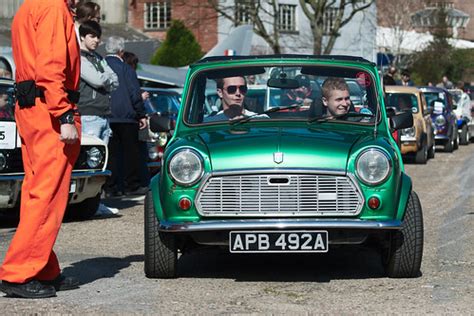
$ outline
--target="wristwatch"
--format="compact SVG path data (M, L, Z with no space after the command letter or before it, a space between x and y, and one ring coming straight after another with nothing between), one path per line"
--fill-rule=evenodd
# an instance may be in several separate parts
M60 124L74 124L74 112L71 110L64 113L64 114L59 117Z

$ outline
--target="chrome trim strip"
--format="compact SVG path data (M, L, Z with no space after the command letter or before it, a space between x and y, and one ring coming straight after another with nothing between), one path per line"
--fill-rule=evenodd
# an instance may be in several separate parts
M242 175L251 174L296 174L301 173L310 174L327 175L346 176L346 169L331 169L297 168L254 168L256 169L249 168L244 169L231 169L219 171L211 172L208 177L215 176Z
M101 176L111 176L112 172L109 170L104 170L102 171L93 171L77 172L73 171L72 174L71 178L74 179L81 178L85 178Z
M177 223L164 221L160 222L159 230L165 232L171 232L175 233L184 232L226 231L233 230L263 230L267 229L271 230L292 229L353 229L376 230L398 230L402 228L402 223L400 220L378 221L374 221L354 219L348 220L304 219L286 219L278 220L270 219L268 220L209 220L198 222L183 222Z

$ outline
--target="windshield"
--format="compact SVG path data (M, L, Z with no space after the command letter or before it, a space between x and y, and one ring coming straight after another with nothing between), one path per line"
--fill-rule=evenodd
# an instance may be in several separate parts
M165 115L172 115L170 116L176 115L179 109L179 95L165 92L155 91L149 91L150 96L145 102L146 109L148 114L159 112Z
M440 92L424 92L424 94L428 107L434 107L434 102L437 101L441 102L442 103L444 107L446 107L446 103L447 101L444 93Z
M397 110L398 111L410 111L413 113L417 113L419 109L418 100L416 96L417 95L405 93L387 93L387 97L388 105L389 106Z
M10 85L0 84L0 121L14 121L14 106L13 89L12 85Z
M244 121L295 120L310 122L322 122L317 118L329 118L334 121L367 124L374 123L378 105L376 99L374 80L369 73L356 69L339 67L303 66L261 66L251 66L247 67L231 68L200 72L194 79L191 85L191 93L185 108L184 119L188 124L215 124L230 123L234 120L245 118Z

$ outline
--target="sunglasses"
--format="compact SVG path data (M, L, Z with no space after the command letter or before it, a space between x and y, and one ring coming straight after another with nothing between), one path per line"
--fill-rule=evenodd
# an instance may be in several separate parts
M247 86L245 85L235 86L237 85L232 85L228 86L224 89L230 94L235 94L237 91L238 88L241 94L246 94L248 90Z

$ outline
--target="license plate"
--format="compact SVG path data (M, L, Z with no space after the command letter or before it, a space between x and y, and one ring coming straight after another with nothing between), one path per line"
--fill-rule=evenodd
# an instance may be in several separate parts
M268 253L279 253L296 252L303 253L314 252L323 253L328 252L328 231L254 231L250 232L246 231L231 231L229 238L229 250L233 253L255 253L259 252Z
M69 193L75 193L76 191L76 182L74 179L72 182L71 180L70 189Z

